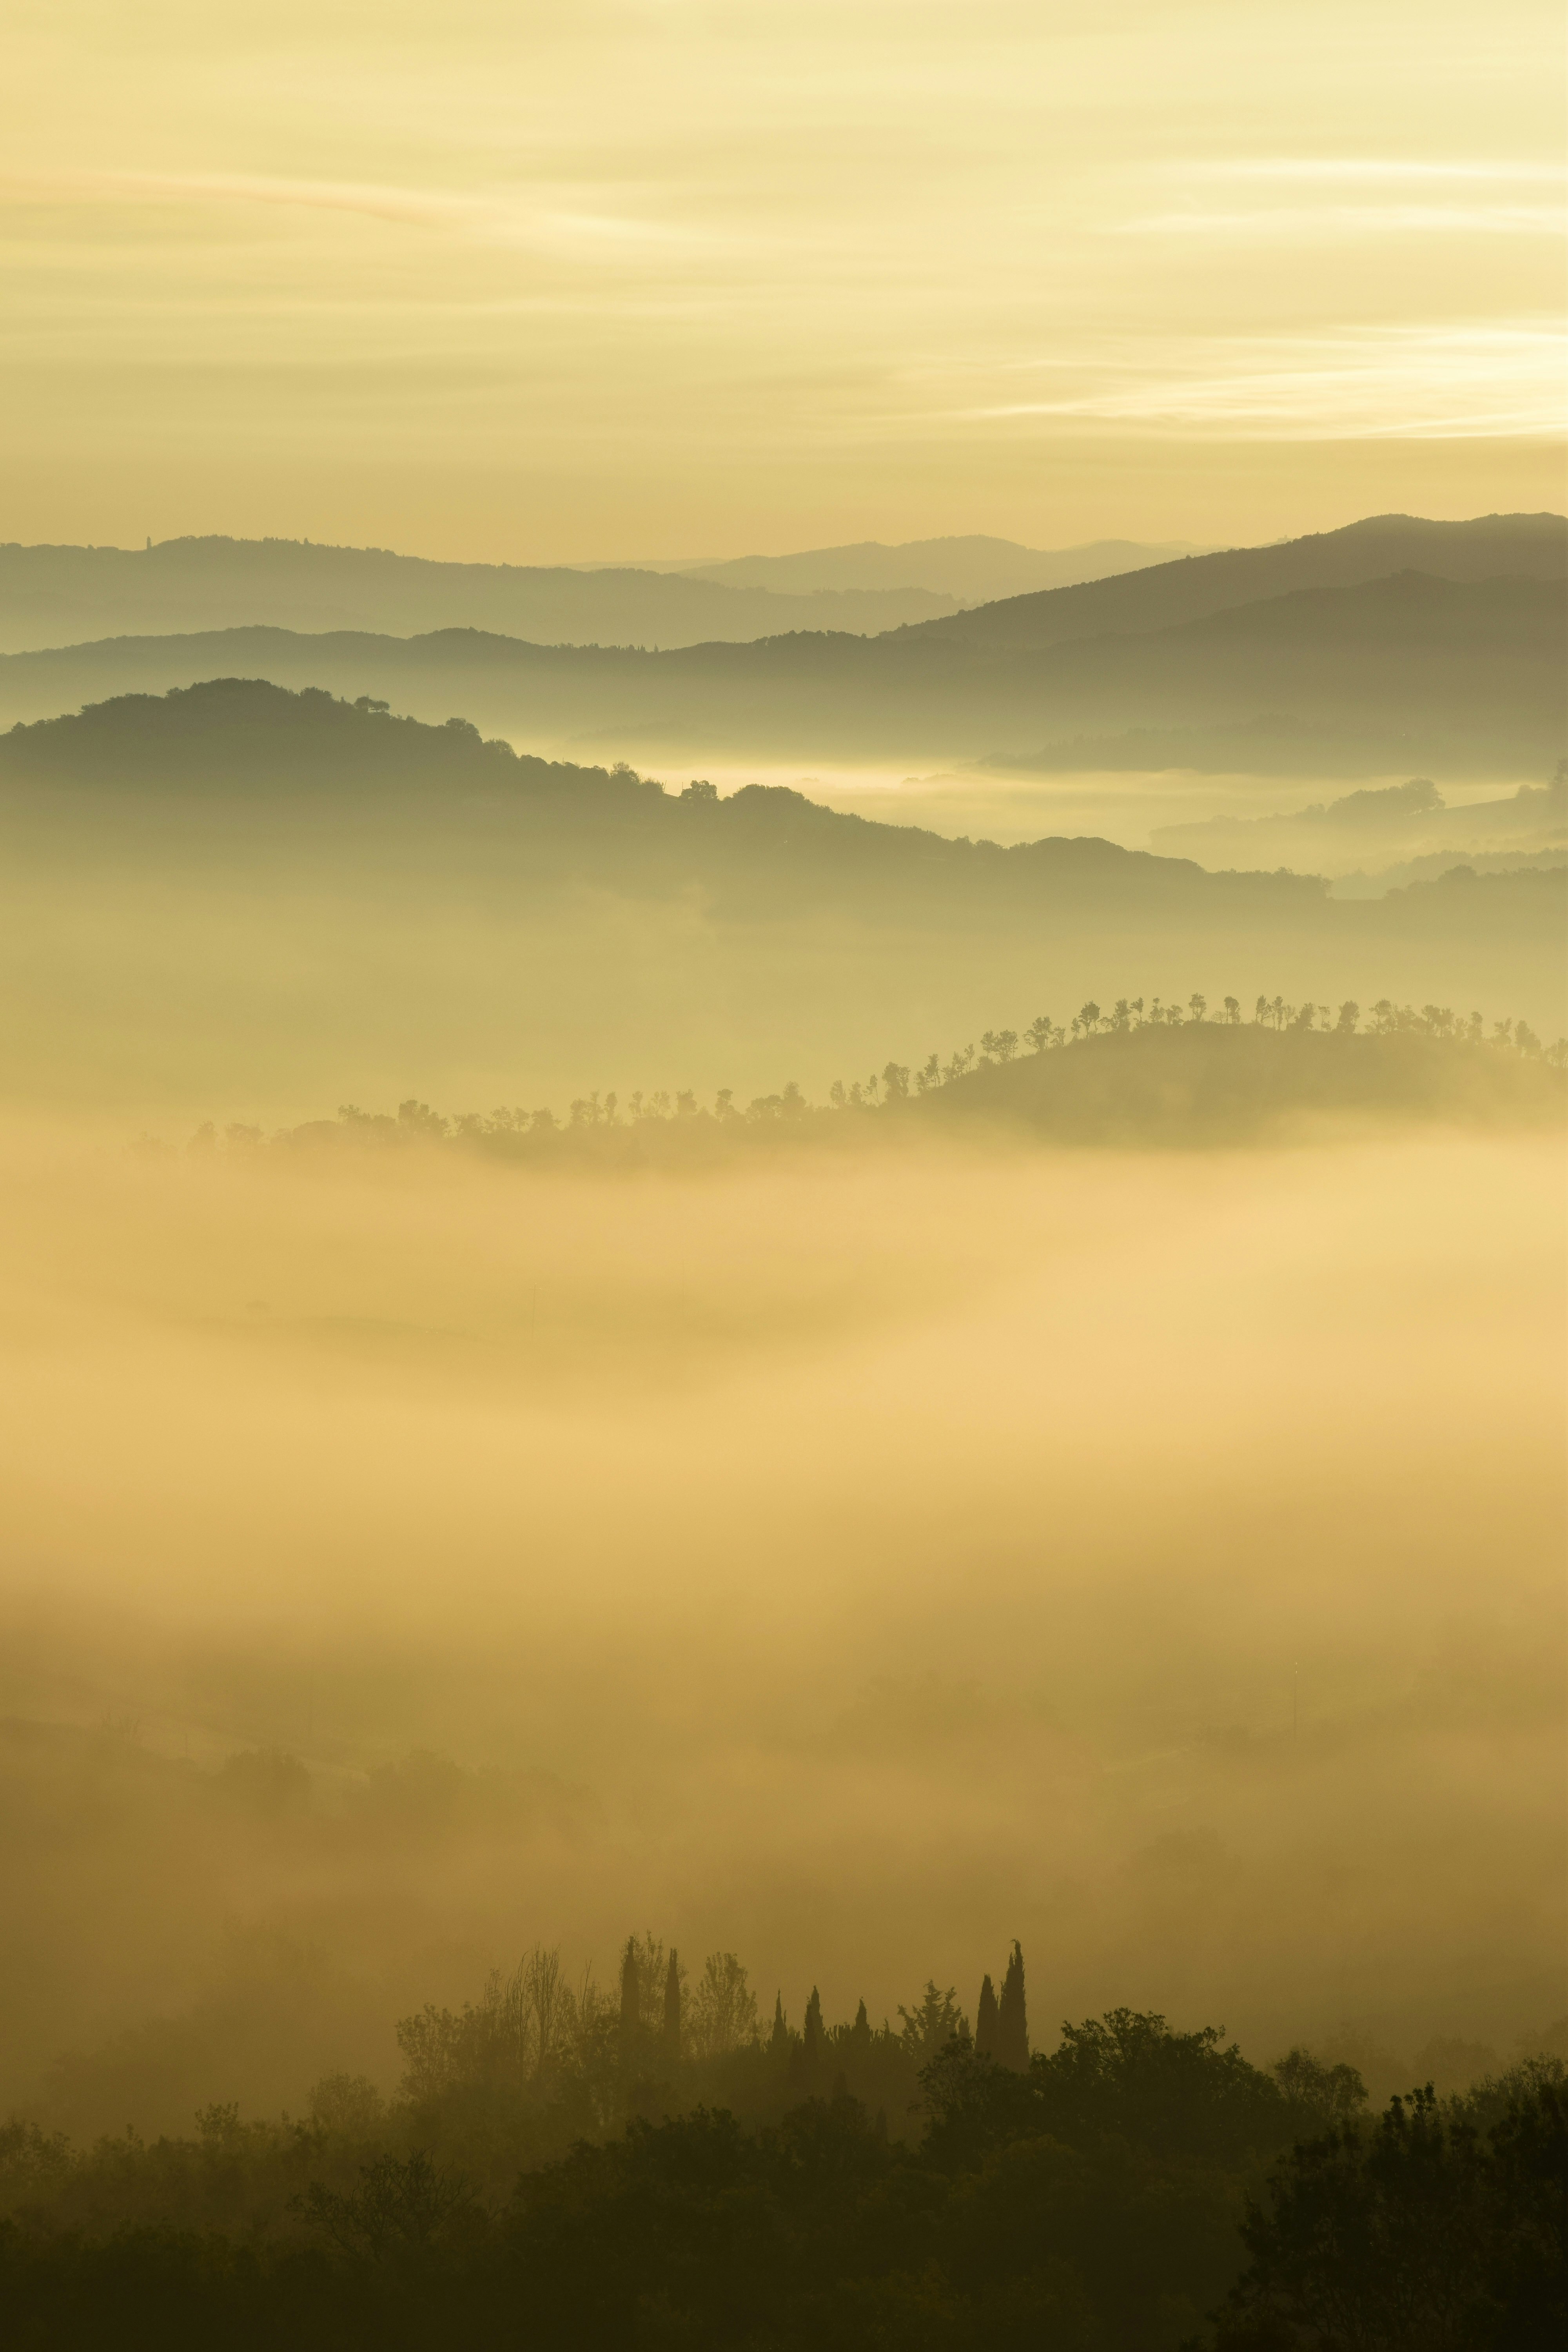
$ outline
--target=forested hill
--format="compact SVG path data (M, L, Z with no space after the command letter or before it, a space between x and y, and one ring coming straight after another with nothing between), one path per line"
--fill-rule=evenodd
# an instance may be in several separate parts
M447 1116L412 1097L394 1114L349 1108L275 1134L268 1152L444 1150L545 1170L617 1174L703 1170L765 1154L905 1150L930 1141L1184 1150L1299 1140L1369 1127L1560 1131L1568 1118L1568 1040L1544 1046L1526 1024L1457 1017L1451 1008L1373 1006L1362 1027L1359 1006L1287 1005L1279 998L1244 1021L1237 1000L1194 1013L1120 1001L1109 1013L1090 1004L1066 1028L1039 1014L1024 1033L986 1031L979 1061L973 1043L917 1068L890 1062L864 1079L835 1083L828 1104L812 1105L795 1084L741 1105L726 1088L710 1108L692 1093L593 1091L556 1111L521 1106ZM261 1129L241 1124L228 1129L228 1156L250 1159L261 1143ZM216 1127L202 1127L193 1150L216 1150Z
M131 821L144 837L260 825L308 860L328 838L383 845L405 835L465 841L517 889L579 886L666 897L696 887L716 913L749 918L826 911L930 926L1125 924L1159 931L1287 930L1327 938L1410 937L1496 940L1554 954L1565 933L1562 876L1531 872L1477 877L1468 868L1356 906L1331 902L1321 878L1281 871L1210 873L1186 859L1131 851L1101 838L1056 836L1005 847L840 814L786 788L751 785L725 798L701 781L674 793L623 765L605 768L522 756L458 718L437 727L310 688L297 694L258 679L217 678L160 697L130 696L0 735L0 798L58 825L90 794L95 825Z
M1321 902L1323 883L1286 874L1210 874L1189 861L1129 851L1102 839L1057 837L1005 848L840 814L786 788L750 785L724 799L703 782L673 794L625 766L607 769L521 756L458 718L437 727L310 689L295 694L260 680L216 679L159 698L129 696L0 736L0 787L68 795L85 791L146 804L296 808L301 802L372 811L434 800L482 824L500 815L527 838L546 866L591 881L677 885L689 878L794 901L804 896L905 897L1025 908L1063 899L1120 902L1217 915L1243 904L1257 917Z

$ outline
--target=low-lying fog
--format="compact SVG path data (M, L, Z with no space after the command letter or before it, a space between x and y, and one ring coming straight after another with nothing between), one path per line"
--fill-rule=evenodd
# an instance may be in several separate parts
M395 2077L391 2020L426 1999L457 2000L538 1937L609 1973L619 1938L647 1925L693 1956L731 1948L796 2016L814 1981L831 2017L908 2001L928 1972L973 2003L981 1969L1021 1937L1037 2029L1122 2001L1227 2026L1259 2060L1342 2023L1404 2053L1441 2034L1509 2047L1563 2011L1562 1152L1542 1140L1386 1139L1233 1156L885 1153L684 1180L560 1179L413 1152L374 1162L207 1161L14 1114L4 1127L0 1406L6 1433L4 1664L5 2099L75 2128L183 2126L202 2098L293 2104L328 2066ZM229 1767L255 1749L288 1751L307 1768Z
M733 1089L742 1102L796 1080L813 1099L894 1059L917 1066L1002 1026L1022 1031L1040 1013L1065 1024L1087 999L1224 997L1425 1004L1526 1021L1549 1043L1568 1026L1560 940L1539 921L1458 925L1435 908L1415 927L1370 923L1374 908L1338 908L1331 924L1285 928L1271 899L1217 919L1128 898L999 921L983 907L935 916L809 900L758 919L745 904L717 905L700 887L628 896L582 875L542 885L506 811L452 818L438 799L340 800L278 813L262 803L83 793L18 796L0 808L0 1103L88 1107L181 1139L202 1119L295 1123L351 1103L379 1111L414 1095L452 1113L565 1104L593 1089Z
M1278 866L1339 876L1368 865L1389 869L1421 855L1446 849L1452 860L1492 851L1533 852L1551 844L1568 857L1568 804L1560 790L1550 804L1543 801L1544 777L1511 775L1428 787L1433 809L1393 798L1410 790L1410 777L1200 772L1189 770L1031 772L1022 768L937 766L923 773L898 765L716 764L642 765L675 791L699 773L727 793L751 782L784 785L837 809L872 819L1009 844L1056 835L1095 835L1131 849L1187 857L1209 868ZM1339 821L1321 822L1326 811L1340 811ZM1388 887L1409 877L1392 872Z

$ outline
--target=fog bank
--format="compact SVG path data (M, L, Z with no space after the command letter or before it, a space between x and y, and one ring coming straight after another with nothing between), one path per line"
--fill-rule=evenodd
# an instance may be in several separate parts
M1563 1255L1556 1142L1431 1139L1195 1158L957 1150L637 1181L531 1175L417 1153L354 1166L228 1165L130 1155L120 1138L13 1120L5 1130L5 1740L14 2095L54 2100L76 2126L188 2114L192 2095L293 2099L331 2063L393 2073L390 2017L424 1998L455 1999L537 1937L605 1968L629 1925L649 1924L689 1952L733 1948L795 2011L816 1981L830 2016L911 1998L910 1964L962 1990L1014 1934L1025 1940L1041 2023L1121 2000L1225 2022L1261 2055L1351 2018L1410 2049L1437 2032L1506 2042L1561 2011ZM202 1794L236 1751L279 1748L309 1771L280 1812ZM162 2035L103 2056L105 2039L153 2017ZM47 2089L50 2053L100 2052Z

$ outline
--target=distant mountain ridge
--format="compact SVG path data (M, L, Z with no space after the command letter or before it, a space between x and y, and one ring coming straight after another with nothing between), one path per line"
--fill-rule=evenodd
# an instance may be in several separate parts
M802 593L654 570L460 563L306 541L191 537L132 551L108 547L0 545L0 651L30 650L119 634L183 634L216 627L269 625L312 633L349 628L404 635L446 626L476 626L539 642L677 646L701 642L743 641L800 628L869 634L954 610L957 599L914 584L862 590L852 585Z
M247 628L131 636L0 657L0 725L127 690L156 691L236 671L347 696L369 693L428 720L463 710L486 730L575 757L953 757L1054 765L1120 764L1162 764L1154 747L1168 742L1192 764L1235 765L1237 740L1258 764L1299 767L1304 745L1329 773L1549 774L1568 745L1568 520L1543 515L1487 517L1458 524L1387 516L1275 547L1231 551L1011 600L870 636L820 629L651 651L634 646L552 645L468 625L413 634Z
M1236 549L1182 558L1127 574L1016 597L923 625L922 635L947 641L1027 650L1089 636L1149 633L1305 589L1348 587L1412 571L1459 583L1511 577L1558 582L1568 579L1568 518L1542 513L1494 515L1460 521L1436 521L1398 514L1368 518L1338 530L1263 547Z
M755 556L679 568L689 577L797 593L919 587L973 604L1093 580L1205 551L1186 541L1155 544L1112 538L1056 551L1037 549L994 536L969 534L890 544L866 541L773 557Z
M1050 766L1053 745L1111 731L1184 734L1201 764L1204 742L1241 728L1262 751L1272 739L1299 759L1301 740L1335 772L1550 773L1564 750L1564 642L1568 635L1568 582L1528 577L1457 581L1411 572L1342 587L1300 589L1139 635L1120 633L1031 647L909 629L871 639L823 632L655 654L620 648L551 647L466 629L406 639L345 633L306 635L264 628L135 639L0 658L0 721L34 719L122 691L157 691L236 672L344 696L374 695L423 719L468 712L484 729L559 752L647 760L727 751L762 756L999 756Z
M34 650L120 635L181 634L227 627L274 626L311 634L351 629L401 636L462 625L542 643L675 647L807 631L870 635L952 612L964 604L1162 562L1173 549L1118 541L1050 553L983 537L867 546L724 562L540 566L450 562L306 541L205 536L165 541L144 548L0 545L0 653Z

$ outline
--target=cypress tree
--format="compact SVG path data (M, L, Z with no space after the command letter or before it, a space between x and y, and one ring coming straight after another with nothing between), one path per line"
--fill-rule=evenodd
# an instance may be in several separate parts
M814 1986L805 2011L803 2038L805 2070L809 2077L815 2077L823 2055L824 2044L824 2032L820 2000L817 1989Z
M996 2059L999 2053L999 2016L998 2006L991 1978L988 1973L984 1979L977 2007L974 2038L974 2047L978 2055Z
M868 2050L871 2042L871 2033L866 2004L863 1999L859 2001L851 2033L851 2045L858 2053Z
M770 2052L775 2057L787 2047L789 2037L782 2004L782 1991L775 1995L775 2011L769 2044Z
M995 2055L1001 2064L1020 2072L1026 2070L1029 2053L1026 2018L1024 1964L1020 1943L1015 1940L997 2010L997 2032Z
M640 2033L640 1978L638 1948L636 1937L629 1937L623 1952L620 1990L620 2047L623 2063L629 2063L634 2056Z
M672 1947L669 1952L664 2001L663 2038L664 2054L669 2063L678 2064L680 2057L681 2026L681 1996L677 1950Z

